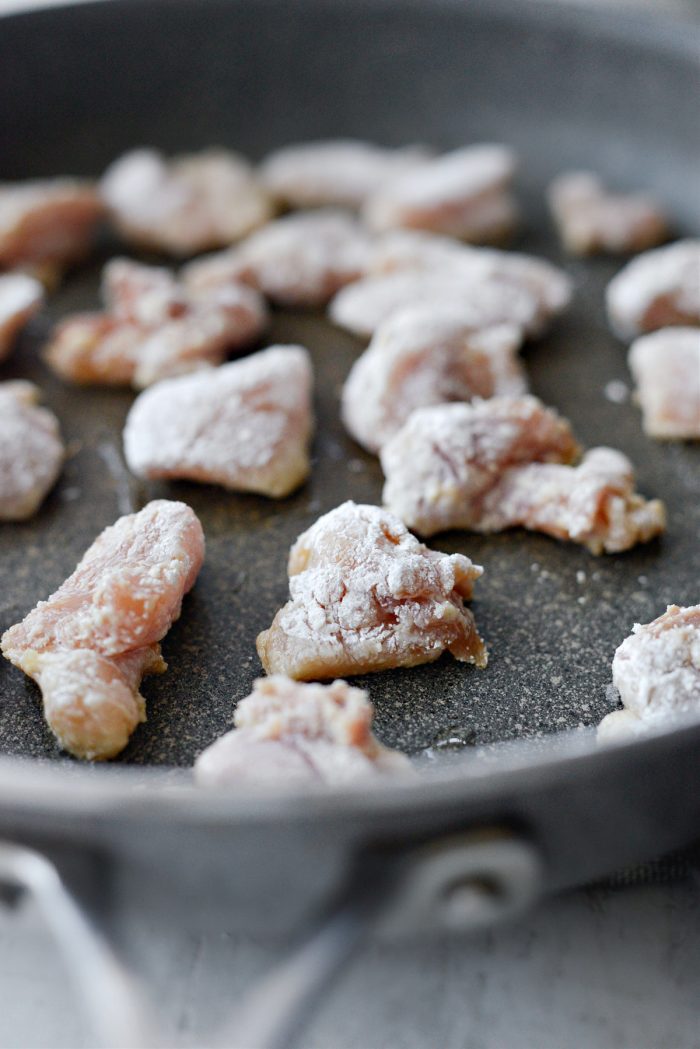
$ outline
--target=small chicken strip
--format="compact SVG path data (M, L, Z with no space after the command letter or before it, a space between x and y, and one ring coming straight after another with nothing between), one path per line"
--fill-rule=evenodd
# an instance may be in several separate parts
M630 348L628 363L637 386L636 397L642 409L644 430L649 436L662 439L700 439L700 329L676 327L661 330L637 339Z
M524 332L531 332L538 326L539 304L531 292L506 279L465 277L462 273L407 269L359 280L342 289L330 303L329 316L334 323L360 337L370 338L381 324L399 310L412 306L458 307L475 328L504 324L516 326Z
M40 395L39 389L31 383L23 381L0 382L0 522L25 520L35 513L60 474L65 457L65 449L60 433L58 421L52 412L37 405Z
M387 182L368 198L362 213L369 228L376 232L399 228L427 230L475 243L499 243L510 237L517 223L518 213L510 188L516 165L514 153L506 146L489 144L469 146L443 155Z
M626 638L615 652L612 666L613 682L619 693L624 709L612 712L603 719L598 728L598 737L601 742L620 741L647 732L672 727L674 721L700 714L700 605L685 607L670 605L664 613L648 625L635 624L631 635Z
M262 183L277 201L292 208L339 207L358 209L369 196L389 180L426 162L431 156L430 151L420 146L391 149L352 139L317 141L288 145L270 154L261 165L259 172Z
M193 371L206 365L220 363L228 353L242 350L257 339L267 324L267 312L262 298L252 288L231 284L223 288L188 290L167 269L145 266L126 259L114 259L104 268L102 288L105 310L101 313L78 314L67 317L55 327L45 352L47 363L62 378L81 384L129 385L142 388L160 379Z
M465 282L490 280L506 281L533 297L537 306L526 332L529 337L535 337L544 333L553 319L567 308L572 298L572 281L564 271L546 260L535 256L460 243L450 238L414 230L396 230L378 237L371 247L367 277L375 277L397 272L411 271L437 273L462 277Z
M145 720L145 703L138 690L143 675L167 670L158 645L180 614L183 596L193 587L204 558L204 536L195 513L183 503L160 500L149 503L141 512L122 517L100 534L71 575L56 592L3 634L0 644L4 656L36 681L42 693L46 720L62 748L77 757L92 760L106 760L121 752L138 723Z
M550 185L547 193L549 205L565 249L573 255L584 256L641 252L654 247L668 238L669 230L667 218L661 209L649 195L642 193L614 193L607 190L598 176L590 172L575 171L561 174Z
M368 348L355 362L345 383L342 395L342 418L349 433L366 449L375 453L400 429L415 408L453 401L467 401L475 397L486 398L499 395L518 395L527 392L527 379L517 354L522 341L521 330L508 324L475 329L459 308L439 305L414 307L395 312L377 330Z
M571 465L579 452L568 423L533 397L511 398L503 397L469 404L454 404L416 410L402 429L381 450L381 461L386 477L383 498L385 505L417 533L427 536L452 528L489 533L519 526L585 545L594 554L623 551L662 532L666 524L663 504L658 500L647 501L635 493L632 466L623 454L604 447L590 450L577 468Z
M232 490L258 492L278 499L289 494L303 482L310 471L309 442L313 426L311 395L313 378L309 353L300 346L275 346L233 363L155 384L136 399L127 418L124 434L125 458L130 469L139 476L149 478L179 478L221 485Z
M621 339L630 340L641 334L670 326L700 326L700 239L686 239L645 253L632 260L613 278L606 290L606 302L609 321L614 331Z
M273 302L281 306L310 308L322 306L344 285L359 278L366 268L370 242L367 233L352 216L338 210L323 209L288 215L254 233L236 248L192 262L182 273L188 287L198 289L219 286L242 281L256 288Z
M84 258L91 250L97 225L104 213L104 207L93 184L87 181L65 178L47 180L0 184L0 269L25 269L49 285L55 283L65 269Z
M257 637L257 649L265 671L301 680L317 680L432 662L447 650L458 660L485 666L488 657L472 615L463 605L483 570L461 554L447 555L430 550L412 536L394 515L377 507L346 502L317 520L294 544L289 556L290 600L275 616L271 627Z
M41 306L44 296L43 286L38 280L26 274L18 273L0 274L0 361L4 360L10 353L21 331L31 317Z
M286 788L292 784L313 784L342 785L384 775L411 774L411 764L404 755L381 745L371 731L374 710L366 692L338 679L329 685L298 683L281 675L255 680L251 694L239 702L234 717L236 728L218 739L199 756L194 766L195 780L203 786L236 786L240 784L276 785Z
M126 242L141 248L153 249L178 257L227 246L243 237L269 220L274 210L268 195L258 181L249 163L240 155L219 149L167 159L154 149L137 149L122 156L107 169L100 183L101 192L117 229Z

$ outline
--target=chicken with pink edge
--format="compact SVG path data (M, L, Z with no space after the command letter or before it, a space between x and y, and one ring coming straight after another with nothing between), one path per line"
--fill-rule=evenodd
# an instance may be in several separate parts
M144 387L160 379L194 371L206 365L218 364L230 353L240 351L256 341L267 324L267 312L263 300L254 289L238 284L216 289L188 290L168 269L147 266L125 259L113 259L103 270L102 291L105 308L103 312L72 315L57 323L45 349L46 362L59 376L73 383Z
M0 361L4 360L10 353L23 329L42 304L44 296L43 286L38 280L26 274L18 272L0 275Z
M225 286L230 283L243 282L257 289L271 301L279 306L309 308L324 306L340 288L362 276L366 267L369 254L370 238L357 220L345 212L329 209L291 214L269 224L249 237L237 247L191 262L183 271L183 279L190 288L199 289Z
M415 408L455 401L468 401L475 397L486 398L499 395L518 395L527 392L527 379L517 354L522 340L519 328L506 324L476 329L458 306L425 306L397 310L377 329L368 348L355 362L344 385L342 395L342 418L348 432L368 451L376 453L403 425Z
M275 208L247 160L238 154L221 149L208 149L195 154L167 158L154 149L143 148L128 152L112 163L102 177L100 189L117 230L128 244L181 257L226 246L240 239L272 218Z
M643 427L646 434L657 439L700 439L700 328L671 327L640 337L632 344L628 357L628 363L636 384L636 399L642 410Z
M290 600L275 616L271 627L257 637L257 649L265 671L301 680L319 680L432 662L447 650L457 659L484 667L488 657L471 612L464 605L483 570L462 554L446 555L429 549L411 535L399 519L387 510L348 501L317 520L293 545L289 556Z
M182 598L193 587L204 559L204 539L200 522L192 510L183 503L160 500L147 504L140 512L122 517L98 536L69 578L47 600L41 601L22 621L4 632L0 644L5 657L37 682L41 691L46 719L61 747L80 759L107 760L123 750L136 726L145 719L145 701L138 691L143 675L166 671L159 644L181 612Z
M686 239L641 254L628 263L610 282L606 290L606 303L609 322L613 330L621 339L630 340L642 334L671 326L700 326L700 239Z
M220 485L231 490L256 492L280 499L301 485L310 472L309 445L313 424L311 397L313 377L309 352L300 346L275 346L230 364L159 382L138 396L128 415L124 433L125 458L130 469L138 476L151 479L184 479Z
M65 459L65 449L61 436L58 420L52 412L38 405L41 393L34 384L20 380L0 383L0 521L22 521L34 515L59 476Z
M649 624L635 624L632 632L615 651L612 667L613 684L619 693L623 708L607 715L598 726L598 737L601 742L621 741L652 731L662 731L673 727L674 722L700 716L700 605L685 607L670 605L665 612Z
M386 478L383 495L384 504L414 530L425 537L453 528L486 533L521 527L582 544L595 554L618 552L655 537L665 529L665 509L659 500L648 501L634 491L634 474L629 460L618 451L602 447L589 450L578 465L579 449L568 422L533 397L499 398L467 404L451 404L415 410L405 425L382 449L380 458Z
M559 175L550 185L547 192L548 202L564 248L571 254L581 256L633 253L650 249L667 239L669 232L668 221L662 209L647 193L615 193L608 190L597 175L586 171L573 171Z
M238 703L234 718L235 729L222 736L199 755L194 767L195 780L202 786L237 786L241 784L279 786L324 784L333 786L372 780L389 775L411 775L410 761L402 753L382 746L372 732L373 709L366 692L338 679L329 685L301 683L279 675L254 681L252 693Z

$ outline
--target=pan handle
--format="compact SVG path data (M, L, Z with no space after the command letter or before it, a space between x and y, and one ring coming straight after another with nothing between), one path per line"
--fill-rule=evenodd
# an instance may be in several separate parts
M12 906L26 896L33 899L63 955L99 1046L123 1049L144 1049L157 1045L154 1029L135 983L68 891L54 865L42 855L30 849L0 840L0 901Z
M222 1049L244 1046L259 1049L289 1049L311 1016L314 1006L368 936L391 939L439 932L466 933L512 917L529 907L541 894L542 868L538 852L530 842L495 828L445 837L416 848L365 853L358 858L343 897L330 914L294 952L257 982L223 1028L217 1044Z

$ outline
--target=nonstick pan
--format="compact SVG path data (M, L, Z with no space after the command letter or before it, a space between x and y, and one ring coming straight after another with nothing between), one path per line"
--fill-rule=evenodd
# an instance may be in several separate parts
M279 934L301 929L342 894L384 929L465 928L500 916L538 896L683 844L697 834L700 811L700 725L614 748L597 749L591 728L616 704L609 685L612 655L635 621L650 621L670 603L695 603L700 569L700 456L689 444L656 444L643 436L637 408L604 396L611 379L629 384L625 351L604 322L603 291L620 261L574 262L561 255L542 201L546 181L564 168L591 167L622 188L650 187L673 215L680 235L700 228L699 32L691 26L543 4L451 0L262 2L114 0L0 18L0 179L99 173L120 152L139 144L177 152L219 143L255 157L294 139L352 136L398 145L421 140L443 149L474 141L507 141L521 156L518 190L526 220L515 247L550 257L571 272L576 290L574 306L549 335L524 351L533 392L568 416L583 444L612 444L631 456L643 494L663 497L670 513L667 536L624 555L596 559L581 549L522 532L486 537L448 532L431 544L448 552L463 551L487 569L472 606L491 655L485 672L443 658L437 664L357 679L371 694L380 739L416 757L416 782L315 794L196 791L186 771L203 748L231 725L235 705L261 671L253 641L287 597L286 556L291 541L318 516L346 499L379 503L382 479L379 464L348 439L338 419L338 389L362 346L316 313L276 311L267 342L301 342L315 359L317 425L312 479L300 492L281 503L192 484L138 483L123 466L120 435L132 393L69 387L52 377L39 353L51 323L70 311L95 307L100 264L121 249L106 233L91 263L71 274L26 332L0 378L27 377L40 384L72 450L62 479L34 521L0 530L0 629L4 629L61 583L100 529L154 497L182 498L198 512L207 535L207 562L163 648L170 671L143 683L149 714L114 767L81 768L58 752L43 722L36 688L7 663L0 671L0 833L48 854L107 934L124 947L130 921L177 922L201 929L244 928ZM26 882L6 852L5 879ZM393 913L380 919L372 908L391 899Z

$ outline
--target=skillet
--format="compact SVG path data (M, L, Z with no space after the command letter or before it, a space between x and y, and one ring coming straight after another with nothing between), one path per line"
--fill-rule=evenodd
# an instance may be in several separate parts
M339 898L391 904L392 915L371 922L396 932L465 927L496 918L537 897L681 845L696 835L700 810L699 725L640 742L597 751L591 729L615 704L609 687L611 655L636 621L650 621L670 603L695 603L700 565L700 473L697 447L654 443L643 437L637 408L608 401L603 391L610 379L628 382L624 347L609 333L602 309L603 290L620 261L573 262L561 256L543 205L543 188L557 171L588 165L620 187L649 186L675 217L679 234L696 234L700 226L697 27L542 4L312 0L295 6L278 0L114 0L0 18L0 179L66 174L96 175L119 153L140 143L175 152L221 143L256 158L288 141L346 135L398 145L421 140L443 149L473 141L507 141L522 157L518 188L526 220L515 247L550 257L571 272L576 288L575 305L548 336L525 350L533 392L562 411L584 445L610 443L626 452L637 467L639 490L667 501L670 526L664 540L609 559L521 532L487 538L447 532L431 544L447 552L462 551L487 568L472 605L491 657L483 673L452 661L358 679L376 704L378 737L414 756L421 773L415 782L312 794L226 794L192 789L186 770L201 749L230 727L235 704L260 672L253 641L287 597L286 553L293 539L322 513L348 498L376 504L382 491L380 466L345 435L337 417L338 389L362 345L315 314L276 311L268 341L302 342L313 354L317 380L313 478L299 493L280 503L193 485L137 483L124 467L119 438L131 393L68 388L50 375L38 354L51 322L68 312L94 306L100 263L120 249L105 236L90 264L73 273L29 328L0 378L26 377L39 382L73 452L60 482L35 520L0 531L0 629L4 629L62 582L97 533L118 516L158 497L182 498L198 512L207 534L207 563L163 649L170 672L144 682L149 717L113 768L79 768L57 751L40 715L36 688L6 663L0 669L0 834L48 855L105 933L125 951L129 921L178 922L201 930L244 929L280 935L300 931Z

